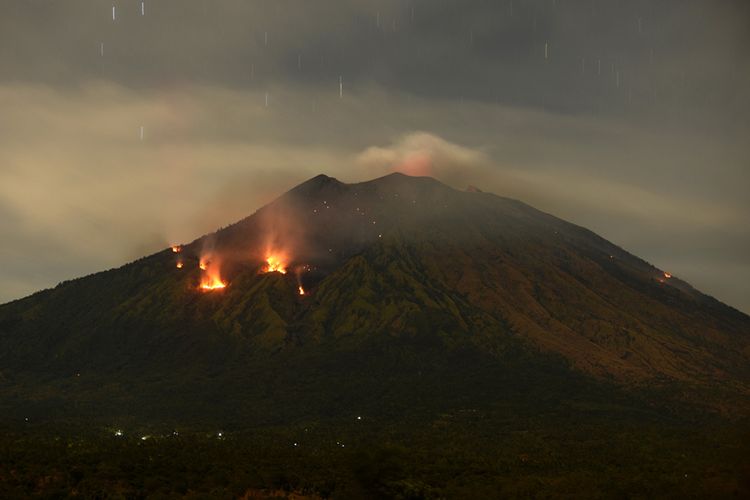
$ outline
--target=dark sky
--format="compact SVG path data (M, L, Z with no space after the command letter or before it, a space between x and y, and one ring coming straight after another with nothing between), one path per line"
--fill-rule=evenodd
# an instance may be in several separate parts
M511 0L190 0L102 1L4 0L0 8L0 303L73 277L111 267L175 242L186 241L244 216L296 183L321 172L349 181L365 180L392 170L431 175L461 189L470 183L497 194L513 197L588 228L735 307L750 313L750 78L750 1Z

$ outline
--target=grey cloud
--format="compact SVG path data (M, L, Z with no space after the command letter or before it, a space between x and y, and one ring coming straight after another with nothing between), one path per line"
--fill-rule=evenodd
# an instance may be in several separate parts
M596 113L693 120L697 126L708 118L714 127L748 127L748 32L745 20L750 16L748 4L739 0L718 3L699 0L569 2L542 0L488 2L484 0L378 0L345 2L330 0L227 1L187 0L146 1L147 16L140 16L140 2L134 0L105 3L94 0L75 0L68 2L10 2L0 20L0 63L3 80L74 84L104 77L132 86L167 86L179 83L215 84L228 87L263 89L292 84L321 86L335 92L340 74L351 87L374 83L387 89L430 98L485 101L537 107L573 113ZM111 5L117 5L117 21L111 19ZM549 58L545 59L545 42L549 48ZM100 56L100 43L104 43L104 56Z

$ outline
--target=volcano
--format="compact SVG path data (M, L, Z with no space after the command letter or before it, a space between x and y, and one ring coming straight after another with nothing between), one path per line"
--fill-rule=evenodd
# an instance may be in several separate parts
M385 421L415 414L436 414L449 408L507 404L526 415L531 407L559 408L574 401L652 411L657 408L685 409L727 415L747 415L750 408L750 318L585 229L513 200L474 189L459 191L430 178L393 174L367 182L347 185L323 174L299 185L245 219L192 242L168 248L124 266L68 282L0 307L0 387L4 414L10 418L166 421L221 421L227 426L281 425L307 419L335 419L359 413L379 416Z

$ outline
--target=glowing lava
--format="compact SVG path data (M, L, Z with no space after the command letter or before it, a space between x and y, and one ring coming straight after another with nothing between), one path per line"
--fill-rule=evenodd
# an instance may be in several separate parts
M272 254L266 257L266 264L262 270L263 273L278 272L285 275L287 271L285 259L280 255L276 254Z

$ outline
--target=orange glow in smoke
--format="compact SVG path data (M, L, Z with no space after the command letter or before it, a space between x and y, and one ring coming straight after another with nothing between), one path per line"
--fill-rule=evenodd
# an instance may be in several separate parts
M199 288L204 291L212 291L224 289L228 285L221 279L220 272L220 268L218 264L214 262L208 262L202 259L200 262L200 267L203 271Z
M429 176L433 175L432 170L433 163L431 155L429 153L422 151L419 151L408 154L394 169L395 171L407 174L413 176Z
M286 268L287 265L285 256L278 254L271 254L266 257L266 264L262 270L263 273L278 272L285 275L287 271Z

